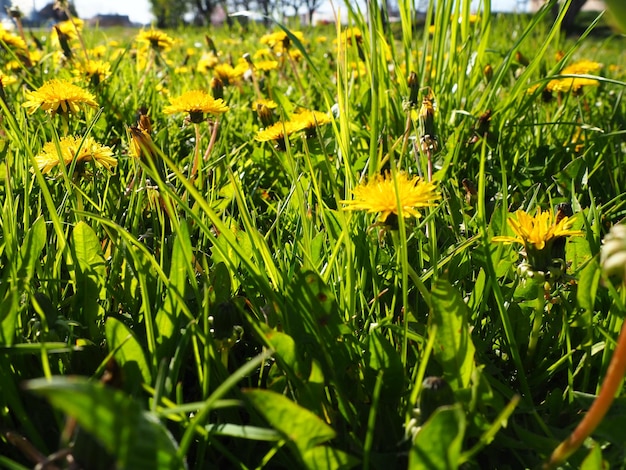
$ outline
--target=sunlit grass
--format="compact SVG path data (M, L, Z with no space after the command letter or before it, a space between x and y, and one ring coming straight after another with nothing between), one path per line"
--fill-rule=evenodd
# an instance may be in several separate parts
M416 23L410 2L399 2L402 27L386 24L383 12L372 8L370 20L348 5L348 24L313 29L274 24L270 32L255 23L207 32L192 29L166 32L84 29L77 35L55 42L46 31L26 38L27 53L15 38L5 37L1 61L0 464L21 469L63 449L55 464L68 468L68 454L84 468L457 468L539 467L577 423L598 392L623 322L624 289L611 283L599 268L600 244L608 229L624 217L624 62L619 36L595 37L592 27L579 38L564 38L547 8L533 17L470 15L470 2L430 2L425 25ZM571 468L603 458L612 466L623 462L621 397L595 435L593 451L582 450L571 457ZM515 214L568 211L567 229L549 235L566 213L555 212L540 234L515 224ZM53 78L70 81L84 91L61 97L32 93ZM550 239L540 258L528 246ZM115 165L98 151L112 149ZM79 105L91 95L98 107Z

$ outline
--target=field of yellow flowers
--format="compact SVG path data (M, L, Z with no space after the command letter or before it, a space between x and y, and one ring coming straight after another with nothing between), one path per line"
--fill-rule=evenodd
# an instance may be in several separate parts
M469 1L442 0L430 5L425 24L416 24L411 2L400 1L400 24L388 24L383 10L348 7L348 25L308 28L273 23L270 30L241 16L231 29L98 30L73 17L44 31L0 30L0 467L11 469L209 469L300 468L321 469L620 468L624 464L626 335L619 337L626 308L626 231L620 223L626 213L625 66L623 35L594 35L600 16L578 37L564 37L548 6L533 16L490 15L489 1L480 15L471 14Z

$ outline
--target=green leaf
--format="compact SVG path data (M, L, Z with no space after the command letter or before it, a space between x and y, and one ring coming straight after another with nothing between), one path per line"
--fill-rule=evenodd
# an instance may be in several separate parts
M125 378L130 388L137 388L141 381L145 383L151 383L151 373L144 352L132 331L125 324L113 317L108 317L105 324L106 337L110 350L114 352L114 357L118 362L124 371Z
M384 403L391 403L395 405L401 397L404 390L404 371L401 358L397 351L379 329L376 329L371 331L367 338L367 349L365 357L366 361L365 382L368 390L373 390L377 375L381 371L383 371L382 385L380 399Z
M33 224L28 231L26 235L23 243L20 249L20 266L18 273L24 282L28 283L33 276L36 264L37 264L42 251L46 245L47 239L46 225L43 217L39 217Z
M19 298L24 285L29 285L34 274L35 268L39 261L41 253L45 246L47 239L45 220L40 216L33 224L27 232L19 252L19 259L17 273L17 279L12 279L13 282L4 282L0 284L4 284L0 291L0 346L11 346L13 343L17 320L20 311Z
M101 336L100 324L104 315L104 310L100 302L105 298L105 283L106 269L99 238L90 226L81 220L73 229L71 243L71 251L73 260L75 288L74 304L81 323L87 326L92 340L97 341Z
M187 285L188 272L192 263L193 253L186 220L181 220L176 236L174 240L173 246L167 293L163 306L156 314L155 319L155 323L157 334L157 340L161 349L159 357L169 356L175 345L170 345L168 340L172 337L179 317L181 314L181 299L184 298Z
M317 446L305 452L302 458L309 469L320 470L340 470L352 468L358 465L361 462L357 458L340 450L327 446Z
M576 295L577 301L580 308L585 310L588 312L593 312L594 308L597 290L601 274L597 261L592 260L580 273Z
M414 470L450 470L458 467L466 425L465 416L460 405L448 407L442 407L437 410L420 430L415 438L409 454L409 469Z
M245 439L261 441L278 441L284 438L277 430L254 426L223 423L225 424L213 424L205 426L205 429L212 435L217 435L235 437Z
M454 390L468 387L474 366L474 358L475 348L471 339L468 322L469 316L469 310L457 290L445 280L439 278L433 287L432 294L433 309L432 324L437 326L437 336L435 341L434 352L437 359L443 369L444 377Z
M611 14L623 31L626 31L626 4L621 0L606 0L606 4L609 9Z
M245 395L252 403L256 409L268 422L274 428L283 434L283 436L295 444L301 455L315 446L334 438L336 434L334 430L313 413L290 400L284 396L268 390L254 389L245 391Z
M19 311L18 298L18 290L16 286L12 286L7 283L5 285L6 289L0 300L0 346L12 346L14 339L16 326L16 322Z
M606 467L603 463L601 447L595 442L587 456L586 456L581 465L580 470L595 470L599 469L608 468L608 464Z
M55 377L51 380L41 379L32 380L26 383L26 388L44 397L56 408L76 419L81 428L96 438L105 449L115 458L117 468L138 469L178 469L186 466L176 457L177 445L163 424L151 414L142 410L139 404L123 392L105 386L101 383L77 377L66 378L62 377Z

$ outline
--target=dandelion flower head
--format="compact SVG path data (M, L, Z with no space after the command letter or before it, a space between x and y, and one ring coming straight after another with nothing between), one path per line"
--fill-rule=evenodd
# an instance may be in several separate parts
M146 43L153 49L159 51L163 51L171 49L175 42L173 38L172 38L164 32L154 29L148 30L143 30L136 36L136 41L142 43Z
M49 142L45 144L40 154L35 157L35 161L38 167L43 174L47 174L56 166L60 163L59 150L62 158L65 165L69 165L76 159L77 165L90 161L94 161L102 165L108 170L110 170L117 165L117 161L109 147L100 145L91 137L86 137L83 141L82 137L67 136L60 139L58 150L55 142Z
M58 111L63 114L76 113L80 110L81 106L97 107L98 105L93 94L66 80L62 79L53 79L44 83L39 89L25 92L27 100L22 106L28 108L31 114L40 108L54 116Z
M290 121L281 121L259 130L255 137L255 141L261 142L276 141L279 145L284 144L284 138L300 130L297 125Z
M403 217L421 217L420 208L433 206L440 197L435 184L423 180L419 177L413 177L403 172L399 172L394 180L390 174L378 175L367 182L356 187L353 191L353 199L341 201L346 205L343 210L362 210L368 213L379 213L379 221L384 223L391 214L399 215L399 205Z
M229 108L222 99L215 99L203 90L190 90L177 97L170 98L170 104L163 109L164 114L188 113L192 122L200 122L203 118L203 114L221 114L227 111Z
M553 241L560 237L581 235L583 233L578 230L570 230L574 220L567 216L560 217L556 218L552 211L542 211L538 208L536 215L532 216L522 210L515 211L515 217L508 218L507 223L516 236L496 236L492 240L496 242L511 243L519 243L523 245L527 252L534 251L540 251L550 248Z

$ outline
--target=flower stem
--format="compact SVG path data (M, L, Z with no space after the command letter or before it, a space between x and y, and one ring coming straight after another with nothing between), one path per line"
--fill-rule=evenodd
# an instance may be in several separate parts
M622 382L623 377L626 372L626 322L624 322L615 349L608 367L606 375L599 393L582 420L566 440L563 441L553 452L549 460L544 464L543 468L547 470L555 468L567 460L581 445L588 436L595 430L602 420L609 409Z
M536 283L536 296L537 294L532 328L529 339L527 354L527 361L533 358L537 345L543 322L543 317L545 306L545 295L544 283L535 281Z
M189 179L192 183L196 178L198 172L199 166L199 151L201 135L199 125L198 123L194 123L195 133L195 145L194 150L192 167L190 172Z

